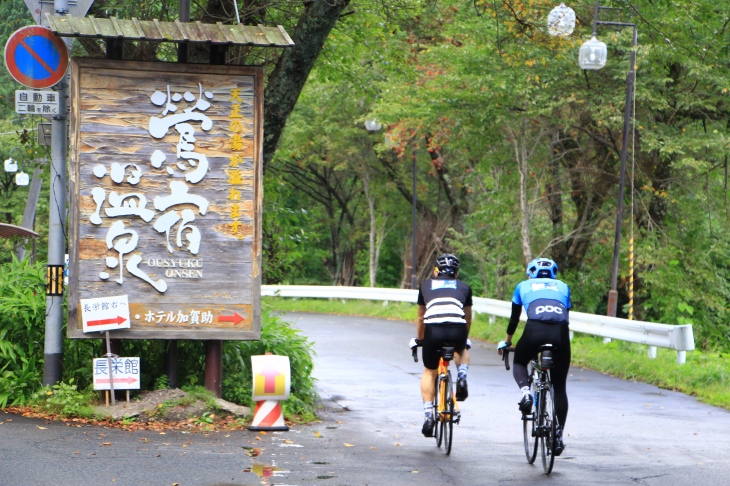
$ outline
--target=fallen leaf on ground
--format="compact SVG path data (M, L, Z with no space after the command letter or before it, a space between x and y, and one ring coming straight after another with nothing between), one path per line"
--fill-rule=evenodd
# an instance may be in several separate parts
M113 444L110 442L103 442L105 443L101 443L100 446L110 446Z
M285 443L288 444L292 444L295 442L291 440L285 440Z
M374 446L370 448L372 449L370 450L376 450L376 447Z
M395 446L399 447L403 445L400 443L395 443Z
M319 432L315 432L314 435L316 438L320 438L321 437L321 433Z
M43 430L47 430L47 428L45 427L39 426L36 428Z
M353 444L345 443L343 444L347 447L351 447L355 446Z

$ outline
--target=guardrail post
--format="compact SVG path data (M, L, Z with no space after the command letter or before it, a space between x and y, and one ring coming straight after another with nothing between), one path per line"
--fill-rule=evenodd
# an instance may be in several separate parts
M648 357L651 359L655 359L657 354L657 347L655 346L648 346Z
M681 351L677 351L677 363L680 364L685 364L686 360L686 351L685 351L679 350Z

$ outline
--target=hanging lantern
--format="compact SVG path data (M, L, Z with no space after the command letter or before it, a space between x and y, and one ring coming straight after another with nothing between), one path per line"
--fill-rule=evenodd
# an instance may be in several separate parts
M383 125L376 120L366 120L365 122L365 126L367 130L372 132L379 131Z
M607 57L607 48L606 44L598 40L593 36L590 40L586 41L581 47L579 53L579 63L581 68L585 70L598 70L605 66Z
M547 25L549 34L553 36L566 37L572 33L576 24L576 15L574 10L562 3L553 9L548 16L548 20Z
M6 172L17 172L18 168L17 162L15 161L10 157L4 161L4 168Z
M29 185L29 175L21 170L21 172L17 173L15 177L15 183L19 186L25 186Z

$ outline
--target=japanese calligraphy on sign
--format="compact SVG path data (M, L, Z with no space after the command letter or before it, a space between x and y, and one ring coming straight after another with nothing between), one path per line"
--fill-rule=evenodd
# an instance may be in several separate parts
M15 90L15 105L16 113L21 114L29 114L46 115L50 116L59 114L59 106L58 93L54 91L22 90Z
M111 390L110 378L110 374L113 379L115 390L128 389L140 389L140 357L114 357L110 359L104 358L97 358L93 359L93 390ZM109 361L111 361L111 371L109 367Z
M123 333L111 333L116 338L189 339L257 339L259 335L261 174L262 116L262 70L237 66L180 65L81 59L72 59L71 180L72 184L69 320L68 337L82 337L78 319L80 300L123 294L128 295L130 328Z

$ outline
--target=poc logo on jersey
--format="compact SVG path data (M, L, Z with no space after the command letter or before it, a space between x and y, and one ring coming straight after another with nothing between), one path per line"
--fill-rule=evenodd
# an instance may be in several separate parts
M539 315L545 313L550 313L563 314L563 310L559 307L548 305L546 306L538 306L535 310L536 315Z

